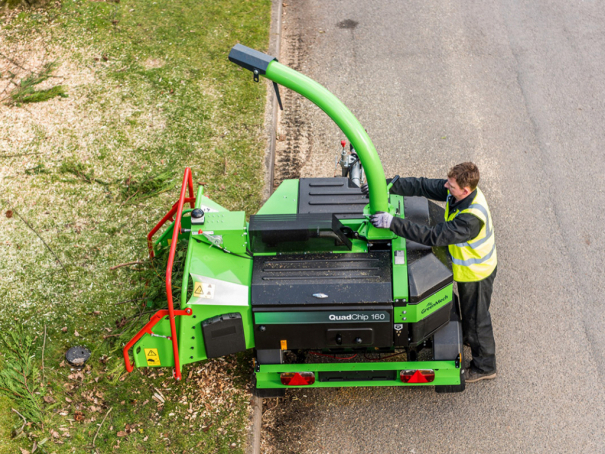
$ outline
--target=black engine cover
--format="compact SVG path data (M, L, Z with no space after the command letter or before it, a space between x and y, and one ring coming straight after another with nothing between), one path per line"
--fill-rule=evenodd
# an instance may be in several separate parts
M254 336L257 349L307 349L377 347L391 347L393 342L392 316L393 312L392 305L365 305L343 306L269 308L253 308L254 320Z

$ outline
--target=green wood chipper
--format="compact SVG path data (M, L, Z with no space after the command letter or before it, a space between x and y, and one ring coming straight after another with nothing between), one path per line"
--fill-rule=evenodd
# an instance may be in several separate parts
M279 100L279 84L302 95L328 114L348 139L350 146L343 144L337 164L341 165L341 176L330 178L305 178L283 181L257 213L247 221L245 212L230 212L206 196L201 185L195 195L190 168L185 169L179 200L148 235L150 256L159 247L170 248L166 277L168 308L157 312L123 350L127 371L133 371L130 350L137 367L171 367L177 380L181 378L182 365L253 349L255 388L260 396L278 396L290 387L411 386L434 386L437 392L458 392L464 390L462 333L451 268L446 252L398 238L390 230L374 228L367 217L381 210L428 225L443 220L443 209L424 198L390 195L380 159L366 131L343 103L319 84L265 54L238 44L232 48L228 60L252 72L257 82L262 75L273 82ZM177 244L187 246L180 306L176 308L172 298L172 271ZM366 177L370 195L364 195L359 187ZM155 241L153 236L167 223L167 227Z

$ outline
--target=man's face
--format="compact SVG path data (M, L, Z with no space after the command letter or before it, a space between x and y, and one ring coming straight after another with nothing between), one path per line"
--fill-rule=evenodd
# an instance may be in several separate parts
M458 184L454 178L448 178L446 184L445 182L445 186L449 191L450 193L458 202L466 197L472 192L469 187L461 188Z

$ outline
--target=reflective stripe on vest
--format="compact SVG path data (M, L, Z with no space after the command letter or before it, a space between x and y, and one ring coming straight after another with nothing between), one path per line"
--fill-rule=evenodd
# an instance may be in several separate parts
M461 213L468 213L474 215L482 221L483 225L477 237L470 241L465 243L453 244L448 246L452 258L454 279L460 282L470 282L482 280L490 275L497 265L497 256L494 233L491 216L483 193L477 187L477 194L469 207L461 211L457 211L450 215L449 210L449 198L446 206L445 217L445 221L452 221L455 217Z

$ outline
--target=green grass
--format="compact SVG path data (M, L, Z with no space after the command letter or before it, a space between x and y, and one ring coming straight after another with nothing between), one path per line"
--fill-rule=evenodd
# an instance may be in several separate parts
M33 341L31 361L41 369L44 325L46 328L44 383L39 374L33 379L43 387L35 397L42 407L41 423L29 422L22 436L14 439L0 437L0 452L18 452L19 447L30 450L36 441L39 452L242 452L248 418L248 356L185 367L183 383L175 383L169 372L139 370L125 375L120 348L146 320L150 298L154 307L163 296L158 287L153 295L150 275L161 276L161 264L144 262L141 272L131 266L109 271L110 266L146 258L146 234L177 199L184 166L191 166L195 182L205 182L206 194L229 209L256 212L260 205L263 177L265 87L227 61L228 51L237 41L261 50L267 48L270 0L162 1L122 0L118 3L73 0L42 10L23 11L0 29L7 47L44 42L47 62L56 62L52 78L29 86L35 93L61 86L70 97L52 97L41 102L0 107L0 255L0 302L0 333L20 325ZM12 410L27 407L22 399L7 392L0 397L0 436L19 428L24 421ZM77 344L93 350L89 365L80 375L63 364L64 351ZM0 347L0 370L6 370L11 360L7 347ZM157 387L167 399L161 407L152 398ZM43 65L24 77L39 78L45 69ZM24 221L28 222L50 247L61 264ZM0 83L3 88L11 74L3 72ZM22 342L13 342L14 348L23 349ZM209 368L214 373L202 380ZM94 449L91 444L98 428Z
M56 85L50 88L44 89L35 88L36 86L52 77L52 74L56 66L56 62L50 62L43 65L42 69L38 72L33 72L22 80L17 87L11 91L10 101L18 105L26 103L44 102L57 96L66 97L68 96L65 91L65 87L61 85Z

